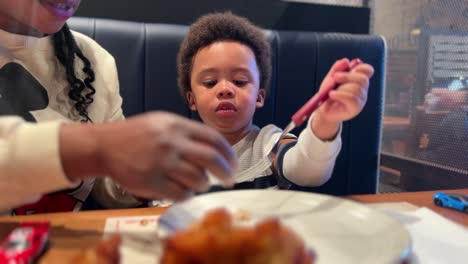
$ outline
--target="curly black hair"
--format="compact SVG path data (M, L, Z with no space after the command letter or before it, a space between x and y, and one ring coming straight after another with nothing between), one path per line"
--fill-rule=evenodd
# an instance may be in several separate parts
M67 24L65 24L62 29L53 35L53 43L55 54L60 63L65 67L67 80L70 85L70 89L68 93L69 98L74 102L74 106L81 117L81 122L92 122L92 121L88 114L87 108L93 101L93 96L96 91L92 84L95 79L95 75L90 62L84 55L78 46ZM82 61L84 66L82 70L86 75L83 81L76 76L75 62L76 56Z
M254 53L259 70L260 76L260 88L268 89L271 76L271 48L262 30L247 19L236 15L230 12L224 12L222 13L211 13L201 17L191 25L190 29L180 47L177 57L178 83L181 94L185 97L186 92L191 91L190 78L194 58L199 50L212 44L212 43L226 40L238 42L250 48Z

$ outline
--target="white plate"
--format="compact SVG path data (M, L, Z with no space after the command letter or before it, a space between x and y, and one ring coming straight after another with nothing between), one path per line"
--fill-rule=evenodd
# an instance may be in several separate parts
M381 212L356 202L341 198L325 195L301 192L273 190L242 190L240 191L228 191L213 193L197 196L184 202L173 205L160 218L160 231L166 234L185 227L195 220L200 218L210 209L224 207L233 211L240 209L249 211L255 216L262 218L269 216L278 216L284 224L293 229L305 242L307 246L316 252L318 259L316 263L322 264L345 263L398 263L409 255L411 245L410 234L401 223ZM294 217L284 217L287 215L294 215Z

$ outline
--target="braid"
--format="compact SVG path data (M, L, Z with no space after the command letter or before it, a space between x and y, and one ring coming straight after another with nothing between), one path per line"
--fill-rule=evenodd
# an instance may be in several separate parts
M53 35L53 43L56 56L60 63L65 67L67 80L70 85L70 89L68 93L69 98L74 102L74 106L81 117L81 122L93 122L88 115L87 107L93 102L93 96L95 93L95 89L92 84L95 79L95 75L90 62L84 55L77 45L73 36L68 26L65 24L60 31ZM75 54L83 62L84 66L82 70L86 74L86 78L84 80L80 80L75 73Z

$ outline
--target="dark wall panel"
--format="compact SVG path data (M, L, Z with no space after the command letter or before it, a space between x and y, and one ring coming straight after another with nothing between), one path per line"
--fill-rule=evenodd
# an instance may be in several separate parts
M76 16L107 18L142 22L167 23L189 25L198 17L209 12L230 10L235 13L249 18L257 24L268 29L295 30L301 30L325 32L344 32L365 34L369 32L369 20L370 12L368 8L349 7L289 2L285 2L278 0L238 0L234 1L218 0L198 0L194 1L186 0L136 0L132 1L124 0L84 0Z

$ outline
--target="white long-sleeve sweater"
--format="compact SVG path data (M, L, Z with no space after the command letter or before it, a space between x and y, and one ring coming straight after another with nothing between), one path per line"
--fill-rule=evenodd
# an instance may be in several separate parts
M69 87L64 69L55 57L50 36L39 38L13 34L0 30L0 210L11 208L39 199L41 194L73 187L73 185L66 177L61 166L58 143L59 137L59 127L62 122L79 121L79 117L67 95ZM94 123L106 122L123 119L117 74L114 58L94 41L81 33L73 32L76 41L83 53L90 61L95 74L93 85L96 89L93 102L88 109L89 115ZM86 199L92 186L92 180L80 186L79 190L74 190L73 195L77 200ZM77 74L81 73L82 63L77 60Z
M239 165L237 170L234 175L236 184L233 189L284 188L288 188L290 182L298 185L307 186L319 186L328 180L332 173L336 159L341 148L341 125L338 135L331 141L323 141L316 137L310 128L313 117L309 118L307 127L300 134L296 141L287 143L278 150L276 155L278 156L277 171L273 171L272 158L269 154L283 130L273 125L267 125L261 129L255 126L247 135L233 146L239 160ZM210 191L222 190L223 188L218 185L218 181L211 177L213 186ZM294 135L289 135L289 137L294 137Z

